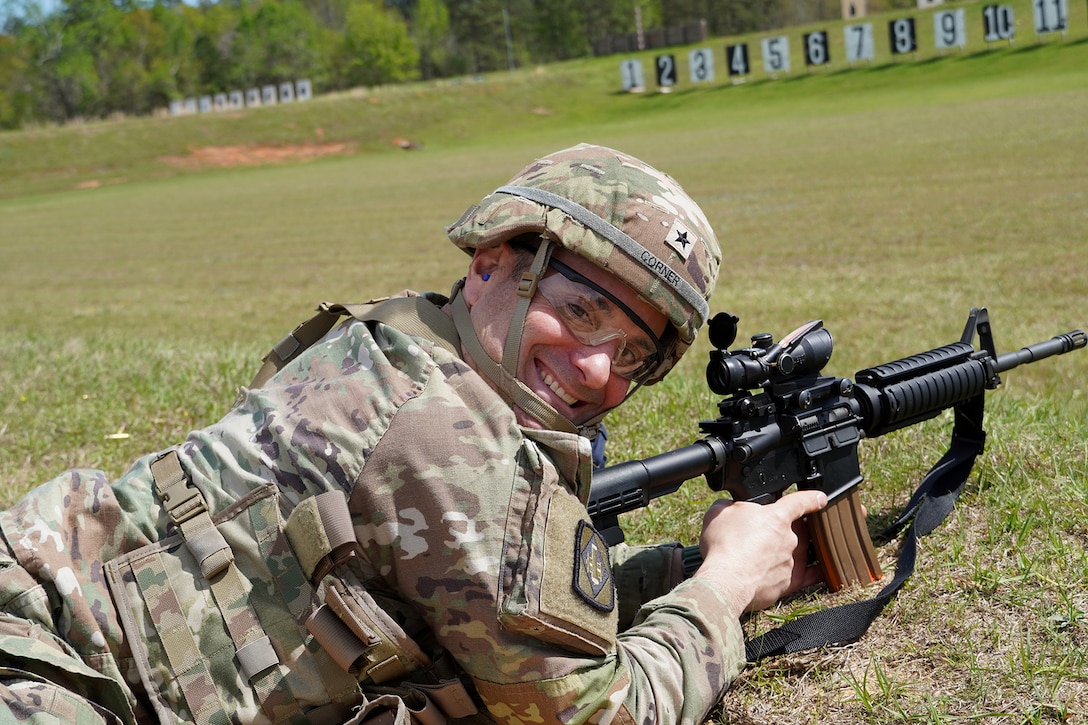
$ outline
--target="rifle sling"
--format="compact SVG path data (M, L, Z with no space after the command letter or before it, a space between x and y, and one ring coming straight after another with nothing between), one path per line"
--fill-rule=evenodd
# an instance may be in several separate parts
M898 518L881 536L889 539L910 522L892 581L871 599L830 608L800 618L746 641L746 658L751 663L761 659L858 640L913 573L916 564L918 539L932 532L950 513L962 490L976 458L983 450L985 439L983 427L984 395L980 394L955 407L955 422L949 449L936 465L931 468Z

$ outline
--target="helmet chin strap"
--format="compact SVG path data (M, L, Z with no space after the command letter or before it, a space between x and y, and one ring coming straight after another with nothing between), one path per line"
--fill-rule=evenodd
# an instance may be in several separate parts
M454 287L450 302L454 322L463 345L469 356L475 364L477 371L492 383L499 394L511 405L522 410L546 428L571 433L580 432L577 426L567 419L489 356L479 340L472 322L471 314L461 292L462 281Z
M529 269L523 272L517 291L518 298L503 351L502 368L511 376L516 378L523 331L530 304L549 261L553 244L543 235Z
M502 364L492 359L483 347L473 326L469 309L462 293L464 279L457 283L451 293L451 307L454 322L463 345L479 371L492 383L503 398L548 429L594 437L603 414L588 423L578 426L562 415L516 377L523 330L530 303L550 258L552 243L545 238L540 245L528 270L523 273L518 289L518 299L504 347Z

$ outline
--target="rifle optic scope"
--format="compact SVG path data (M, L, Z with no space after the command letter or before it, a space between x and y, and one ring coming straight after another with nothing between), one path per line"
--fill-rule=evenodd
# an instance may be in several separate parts
M752 347L731 352L725 349L735 338L737 317L727 313L720 313L711 320L711 341L718 349L711 351L706 373L707 384L714 393L724 395L747 391L790 376L799 376L818 373L829 362L833 349L833 339L830 333L822 327L822 321L811 321L790 333L779 343L775 343L771 334L763 333L752 337Z

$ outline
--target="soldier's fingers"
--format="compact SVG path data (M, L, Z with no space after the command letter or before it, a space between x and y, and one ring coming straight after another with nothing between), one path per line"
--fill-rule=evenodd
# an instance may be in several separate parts
M828 501L826 494L821 491L807 490L789 493L773 505L781 507L784 512L789 516L792 521L825 508Z

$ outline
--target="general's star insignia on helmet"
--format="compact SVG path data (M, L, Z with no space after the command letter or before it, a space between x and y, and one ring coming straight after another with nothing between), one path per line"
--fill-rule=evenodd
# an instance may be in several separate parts
M674 250L683 260L687 260L693 247L693 241L691 233L679 220L675 220L666 238L666 244Z

